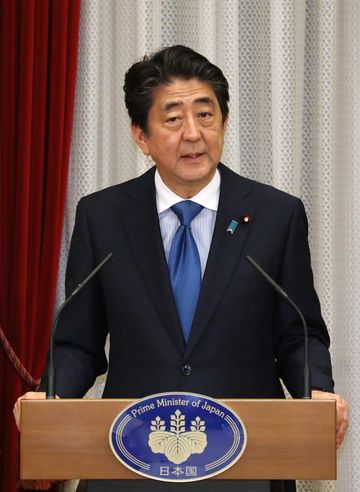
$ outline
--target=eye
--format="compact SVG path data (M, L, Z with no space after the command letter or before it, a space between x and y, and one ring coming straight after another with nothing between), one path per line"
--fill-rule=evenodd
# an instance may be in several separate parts
M199 118L202 119L208 119L212 117L212 113L204 111L203 111L199 113L198 114Z
M208 126L212 125L214 121L214 114L208 111L202 111L198 113L198 118L199 124L201 124L203 126Z
M166 123L168 123L172 124L177 123L180 119L180 117L178 116L174 116L170 117L166 119Z

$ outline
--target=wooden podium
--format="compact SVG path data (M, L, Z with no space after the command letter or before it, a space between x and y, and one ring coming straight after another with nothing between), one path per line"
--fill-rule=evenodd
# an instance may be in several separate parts
M295 400L222 400L238 414L246 427L248 439L246 450L240 459L229 469L213 478L231 480L271 480L284 479L311 480L336 479L336 453L335 430L336 414L335 401ZM114 419L121 410L133 402L131 400L74 400L22 400L22 407L20 458L21 462L20 479L144 479L141 476L129 470L116 459L109 446L109 429Z

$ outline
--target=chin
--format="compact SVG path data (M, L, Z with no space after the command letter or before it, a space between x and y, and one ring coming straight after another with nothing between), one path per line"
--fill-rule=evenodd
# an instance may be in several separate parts
M189 184L193 182L195 183L198 182L205 181L209 179L211 179L211 173L202 173L195 170L191 171L183 174L181 177L184 182L189 182Z

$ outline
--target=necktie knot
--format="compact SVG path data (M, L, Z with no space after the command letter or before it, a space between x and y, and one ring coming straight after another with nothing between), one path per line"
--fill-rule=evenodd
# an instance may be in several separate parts
M189 226L192 221L200 212L203 208L203 206L199 204L189 200L185 200L178 203L172 206L171 208L177 216L181 224L182 225Z

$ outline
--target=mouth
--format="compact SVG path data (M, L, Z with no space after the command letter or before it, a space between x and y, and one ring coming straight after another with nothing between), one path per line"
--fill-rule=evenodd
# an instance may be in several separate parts
M189 153L182 155L182 158L186 159L195 160L200 158L205 154L203 153Z

